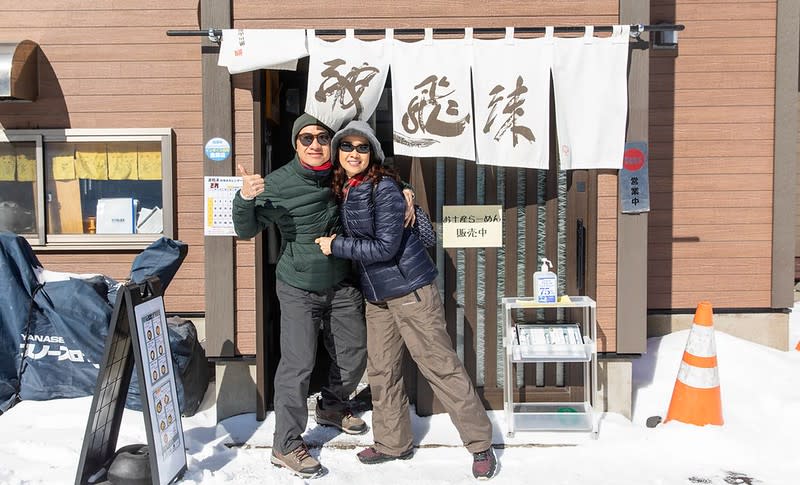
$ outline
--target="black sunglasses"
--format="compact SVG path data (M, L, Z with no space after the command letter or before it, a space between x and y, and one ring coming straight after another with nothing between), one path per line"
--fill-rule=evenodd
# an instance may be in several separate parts
M339 149L345 152L350 152L354 150L359 153L366 154L370 152L370 144L364 144L354 145L349 142L342 142L339 147Z
M327 133L320 133L316 135L309 133L304 133L299 135L298 135L297 139L302 145L307 147L311 145L315 139L317 140L320 145L324 146L329 145L331 140L331 136Z

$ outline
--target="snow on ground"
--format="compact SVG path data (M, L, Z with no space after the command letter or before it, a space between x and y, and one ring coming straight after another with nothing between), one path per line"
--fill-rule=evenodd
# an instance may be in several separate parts
M599 439L593 440L584 433L543 433L521 432L508 439L502 411L491 412L500 470L492 484L606 484L629 485L654 484L800 484L800 378L800 351L779 351L715 332L725 425L699 427L674 421L651 428L644 426L647 417L666 413L689 331L682 331L648 341L648 353L634 362L632 421L613 413L601 414ZM371 443L371 434L356 437L339 435L327 428L317 428L312 418L305 437L329 472L312 483L325 484L475 484L470 472L471 456L461 447L456 431L445 414L422 419L413 415L417 450L412 460L367 466L358 463L355 453ZM0 485L63 484L74 483L91 397L75 399L20 403L0 418ZM183 484L296 484L304 481L268 464L274 420L271 413L265 422L256 422L253 414L241 415L216 423L211 391L196 416L183 419L188 465ZM146 442L142 413L125 410L117 448L126 444ZM800 340L800 307L796 304L790 330L791 348Z

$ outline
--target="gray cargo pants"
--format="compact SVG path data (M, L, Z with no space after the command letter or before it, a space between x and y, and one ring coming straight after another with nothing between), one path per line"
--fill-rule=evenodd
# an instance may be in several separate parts
M314 367L319 331L323 330L323 341L332 361L327 383L322 389L323 408L328 409L344 409L346 401L357 386L363 376L366 363L366 332L363 297L358 288L342 283L328 290L315 292L299 289L278 280L275 285L281 308L280 359L274 381L274 403L276 423L273 445L282 455L293 450L303 442L301 436L306 428L308 417L307 399L311 374Z
M372 426L376 450L396 457L412 447L412 431L407 398L404 388L402 372L402 361L404 345L431 386L436 397L440 400L458 431L463 444L472 454L488 449L492 443L492 425L465 369L453 348L451 340L447 332L440 294L433 283L402 297L376 303L368 302L366 311L368 360L367 369L373 404Z

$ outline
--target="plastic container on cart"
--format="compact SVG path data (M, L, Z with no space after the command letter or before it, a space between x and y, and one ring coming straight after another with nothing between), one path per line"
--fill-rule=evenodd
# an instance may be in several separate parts
M576 323L563 323L561 324L518 324L512 327L512 359L516 362L546 362L550 361L567 362L585 362L591 360L593 348L591 338L581 335L580 325Z
M546 403L514 403L513 415L515 429L522 429L530 431L593 431L593 418L591 404L576 402L565 403L548 402Z
M588 296L564 296L554 303L539 303L535 297L502 297L504 321L503 330L503 344L505 348L504 369L505 374L504 405L508 437L513 437L516 431L588 431L596 439L599 431L598 413L594 408L597 402L596 302ZM515 396L515 366L546 362L557 363L574 362L579 363L583 384L583 396L574 396L570 402L552 402L545 399L535 400L536 396ZM516 321L514 317L516 309L554 309L559 308L580 310L579 323L549 322L538 320L523 322Z

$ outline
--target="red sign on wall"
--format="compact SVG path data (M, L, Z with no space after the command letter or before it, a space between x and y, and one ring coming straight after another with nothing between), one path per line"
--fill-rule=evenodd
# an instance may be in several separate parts
M619 185L622 213L637 213L648 212L650 209L649 186L648 149L646 142L627 142L624 151L623 166L619 173Z
M629 148L624 151L624 155L623 166L625 170L632 171L637 171L641 169L644 165L645 161L645 156L642 150L638 148Z

